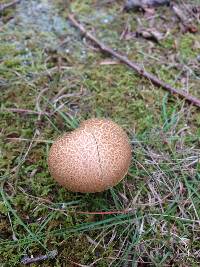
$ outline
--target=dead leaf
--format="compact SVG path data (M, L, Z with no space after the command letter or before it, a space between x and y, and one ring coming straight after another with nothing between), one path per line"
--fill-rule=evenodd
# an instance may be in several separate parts
M190 33L194 33L198 32L198 28L194 25L187 25L187 29Z
M148 28L150 29L140 30L136 32L136 37L142 37L146 39L151 40L155 42L159 43L159 41L163 39L163 34L156 29L154 28Z

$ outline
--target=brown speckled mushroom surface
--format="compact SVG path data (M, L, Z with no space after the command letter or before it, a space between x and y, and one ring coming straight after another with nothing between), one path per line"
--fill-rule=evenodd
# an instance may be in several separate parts
M70 191L86 193L87 192L101 192L115 185L124 177L128 170L131 160L131 147L127 135L122 128L110 120L106 119L98 119L96 118L87 120L81 123L79 128L58 138L51 147L48 160L48 164L51 175L58 181L58 183L65 187Z

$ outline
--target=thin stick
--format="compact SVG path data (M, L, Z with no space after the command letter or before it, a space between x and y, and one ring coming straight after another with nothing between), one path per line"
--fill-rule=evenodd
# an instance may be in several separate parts
M81 211L76 211L77 214L81 214L92 215L105 215L118 214L122 214L131 213L129 212L133 211L133 209L127 209L129 210L116 211L118 210L114 211L107 211L103 212L103 211L92 212L86 211L87 212Z
M5 4L0 4L0 12L1 12L7 9L12 7L21 2L21 0L16 0L9 3Z
M24 141L28 142L32 141L31 139L23 138L19 138L15 137L11 138L13 137L9 138L9 137L5 139L9 141L14 141L19 142ZM34 139L36 140L33 140L33 142L38 143L44 143L51 144L54 142L50 140Z
M46 255L42 255L35 257L30 257L30 258L25 256L21 261L21 263L25 265L38 262L41 261L55 258L56 257L58 253L57 250L52 250L54 251L51 251L47 254Z
M87 38L93 42L99 47L102 52L107 53L113 56L121 61L137 72L140 75L146 78L152 82L155 85L164 89L168 91L172 94L174 94L200 108L200 99L197 98L193 96L182 90L179 90L166 83L158 78L152 74L146 71L141 67L135 63L129 60L127 57L120 54L112 49L101 42L89 32L85 29L83 25L78 22L75 18L73 14L69 14L68 17L70 21L75 27L79 29L82 34Z
M50 113L41 111L37 111L25 109L11 108L6 108L8 109L3 109L3 111L6 111L16 113L28 114L35 115L50 115Z

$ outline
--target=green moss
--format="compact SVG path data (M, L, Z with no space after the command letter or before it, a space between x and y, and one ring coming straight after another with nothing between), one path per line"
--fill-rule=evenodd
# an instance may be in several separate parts
M174 49L174 44L175 46L174 41L174 36L170 35L166 38L165 39L162 43L162 45L163 45L165 49Z
M200 38L193 34L189 34L189 33L184 35L180 38L178 47L182 60L186 61L194 59L199 53L200 50L199 49L195 49L195 41L197 42L199 41L200 43Z

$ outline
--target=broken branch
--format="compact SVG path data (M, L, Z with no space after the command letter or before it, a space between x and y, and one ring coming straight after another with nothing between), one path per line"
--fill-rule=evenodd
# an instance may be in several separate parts
M184 90L179 90L166 83L158 78L152 74L146 71L141 67L137 64L129 60L127 57L122 55L115 51L111 48L105 45L105 44L101 42L89 32L87 31L83 25L76 20L73 14L69 14L68 17L71 23L77 28L78 28L83 35L97 45L100 49L103 52L113 56L121 61L137 72L140 75L151 81L153 84L164 89L168 91L172 94L176 95L182 98L196 106L200 108L200 99L197 98L183 91Z

